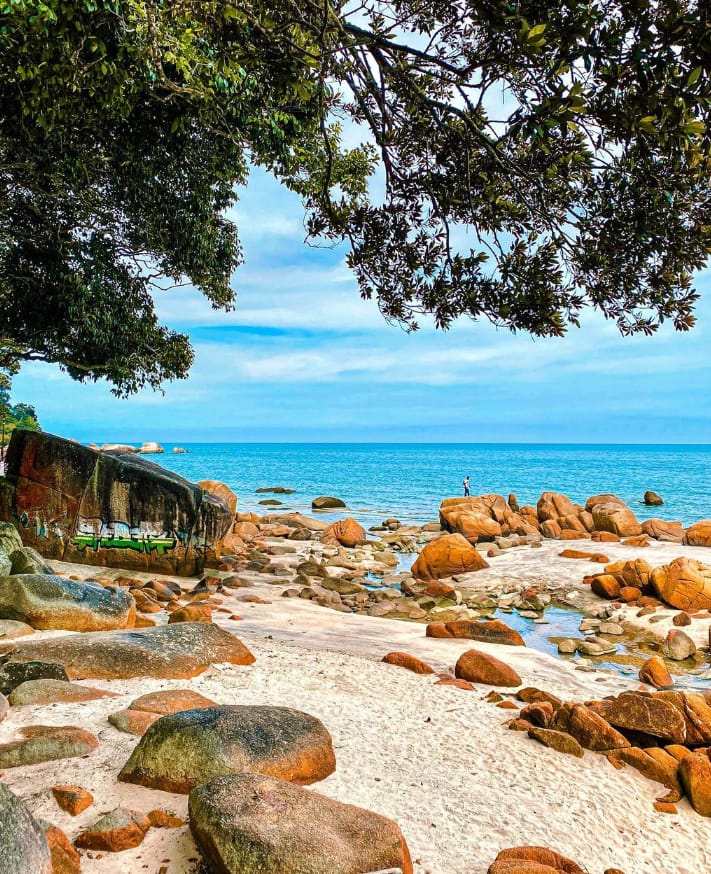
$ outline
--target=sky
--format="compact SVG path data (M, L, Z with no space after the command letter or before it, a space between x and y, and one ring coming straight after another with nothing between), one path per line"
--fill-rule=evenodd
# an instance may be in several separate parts
M301 202L264 172L255 171L235 210L247 261L232 278L238 296L236 312L215 311L193 288L163 292L156 298L159 315L167 325L190 334L197 357L188 379L166 385L164 394L144 391L126 401L113 397L106 383L78 385L52 365L28 364L14 380L12 400L34 404L43 430L85 442L380 442L711 443L711 267L699 276L698 324L691 333L679 334L666 327L653 337L621 338L615 326L591 311L584 313L582 326L561 339L542 340L495 330L490 324L465 320L443 333L426 326L412 335L385 323L374 302L360 300L355 280L344 263L345 249L318 249L305 245Z

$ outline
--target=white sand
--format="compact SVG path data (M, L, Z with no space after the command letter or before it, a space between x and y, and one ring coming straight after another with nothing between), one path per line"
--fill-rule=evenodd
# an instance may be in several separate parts
M396 819L406 836L418 874L483 874L501 847L540 843L572 857L594 874L615 866L629 874L700 874L710 866L709 822L681 801L676 816L656 813L651 804L666 791L629 768L617 772L603 757L587 752L582 760L560 755L501 725L511 714L484 701L486 686L470 692L434 685L435 679L378 662L389 650L404 650L426 659L436 668L452 667L459 654L472 646L496 654L519 671L526 685L536 685L568 699L583 700L637 687L637 680L577 671L570 664L528 649L425 638L423 625L338 613L300 600L280 599L280 588L261 584L256 590L273 603L252 605L235 601L246 589L224 599L245 620L233 622L215 611L214 619L246 642L258 659L252 667L215 666L193 680L84 681L120 693L125 697L85 703L13 708L0 727L0 743L16 738L19 727L29 724L77 725L95 732L102 744L92 756L7 770L2 779L26 800L35 814L55 822L72 838L104 812L120 804L144 811L160 806L186 818L187 798L116 782L116 776L138 740L109 726L105 717L148 690L191 687L220 703L272 704L300 708L322 719L334 738L338 765L336 773L313 788L340 800L361 805ZM118 854L82 853L84 874L156 874L165 866L169 874L188 874L199 856L186 827L176 830L151 829L141 847ZM542 549L515 549L496 559L483 575L533 581L544 577L578 585L582 575L597 566L554 558L562 544L545 543ZM645 550L587 543L569 546L604 552L612 559L644 555L654 566L682 554L709 556L708 551L656 544ZM49 791L56 783L78 783L94 793L95 804L75 819L59 810Z

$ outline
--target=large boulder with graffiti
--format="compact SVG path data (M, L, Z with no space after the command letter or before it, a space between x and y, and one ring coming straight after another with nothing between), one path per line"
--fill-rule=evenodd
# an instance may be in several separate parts
M0 491L0 517L18 526L24 545L33 547L48 559L183 575L198 575L214 555L214 545L222 540L232 525L233 517L224 500L205 492L197 485L137 455L119 452L103 453L49 434L15 430L7 452L6 478Z

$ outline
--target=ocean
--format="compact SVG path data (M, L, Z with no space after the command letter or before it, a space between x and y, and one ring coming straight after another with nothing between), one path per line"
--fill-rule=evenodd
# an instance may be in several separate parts
M311 499L322 494L343 498L353 516L367 527L391 516L409 524L436 520L441 499L462 494L461 482L466 474L471 477L471 495L486 493L516 494L520 504L535 503L544 489L562 492L581 504L592 494L611 492L628 502L641 519L654 517L680 521L685 525L703 518L711 518L711 445L424 444L278 444L218 443L182 444L187 454L172 454L173 444L164 444L165 454L148 457L191 480L218 479L237 492L240 511L273 512L258 501L273 498L284 502L275 511L295 510L311 513ZM666 505L649 509L640 503L647 488L659 493ZM296 490L293 495L256 494L256 488L282 486ZM342 517L342 512L322 515L324 519Z

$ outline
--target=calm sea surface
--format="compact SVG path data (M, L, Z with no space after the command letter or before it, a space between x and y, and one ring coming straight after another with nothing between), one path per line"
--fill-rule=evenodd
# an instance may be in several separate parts
M655 517L682 521L685 525L702 518L711 518L711 446L486 444L183 444L188 454L172 454L173 444L164 444L166 454L150 458L193 481L213 478L224 482L238 494L240 510L267 511L258 501L274 497L284 503L278 510L310 511L311 499L322 494L342 497L355 517L368 526L392 515L403 521L421 523L436 519L441 499L462 494L461 483L465 475L471 476L471 494L515 492L520 503L535 503L543 490L561 491L581 504L592 494L612 491L630 504L641 519ZM639 503L648 488L664 497L665 507L647 509ZM295 489L295 494L287 496L254 493L258 487L284 486Z

